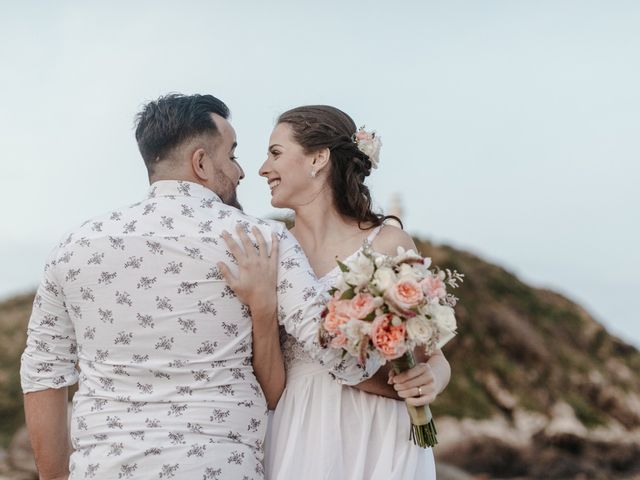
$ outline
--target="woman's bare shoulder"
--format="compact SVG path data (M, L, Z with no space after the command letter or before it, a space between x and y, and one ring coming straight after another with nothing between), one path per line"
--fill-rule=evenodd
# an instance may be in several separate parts
M384 225L373 241L372 244L373 249L381 253L388 255L396 255L398 246L402 247L406 250L410 249L417 250L416 246L411 236L402 229L392 225Z

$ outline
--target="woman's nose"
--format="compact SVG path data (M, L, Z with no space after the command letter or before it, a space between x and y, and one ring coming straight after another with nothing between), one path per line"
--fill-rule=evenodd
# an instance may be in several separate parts
M270 170L269 169L269 159L267 158L264 163L263 163L259 169L259 175L267 177Z

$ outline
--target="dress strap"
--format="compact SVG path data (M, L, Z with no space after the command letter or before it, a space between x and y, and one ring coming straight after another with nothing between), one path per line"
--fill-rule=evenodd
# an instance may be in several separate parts
M381 230L384 225L380 225L373 229L369 235L366 240L370 245Z

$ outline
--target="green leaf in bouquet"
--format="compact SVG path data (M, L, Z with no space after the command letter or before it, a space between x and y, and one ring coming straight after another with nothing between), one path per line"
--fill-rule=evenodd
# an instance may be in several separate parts
M362 319L365 321L372 322L376 317L375 311L371 313Z
M350 271L349 267L345 264L339 260L336 260L340 270L344 273Z
M355 292L353 287L352 287L347 290L341 295L340 300L349 300L355 297Z

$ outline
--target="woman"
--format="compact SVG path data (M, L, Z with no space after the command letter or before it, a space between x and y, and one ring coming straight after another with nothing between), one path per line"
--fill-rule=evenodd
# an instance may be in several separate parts
M413 405L423 405L431 402L447 385L450 375L450 366L440 351L428 359L418 350L415 355L421 363L403 374L393 375L388 366L384 367L372 378L354 388L342 386L333 380L324 368L312 362L293 338L285 335L282 340L263 341L275 335L267 335L254 344L254 366L259 377L259 369L277 378L273 373L286 368L286 386L275 383L264 387L269 405L276 405L265 444L265 466L268 479L422 479L436 479L432 450L419 448L409 441L409 418L403 400ZM336 259L347 259L360 250L366 239L381 253L395 255L399 246L416 249L411 237L399 228L383 224L385 218L372 212L370 193L364 182L377 158L371 158L357 139L355 123L347 114L331 106L306 106L289 110L280 116L270 138L268 157L259 172L269 183L273 207L294 209L295 225L290 232L297 238L318 278L328 290L338 275ZM264 280L258 263L252 262L253 273L242 278L244 290ZM278 326L273 322L254 327L274 329ZM264 256L263 262L273 261Z

